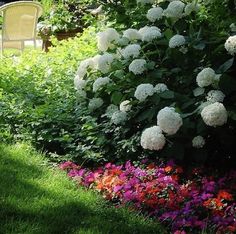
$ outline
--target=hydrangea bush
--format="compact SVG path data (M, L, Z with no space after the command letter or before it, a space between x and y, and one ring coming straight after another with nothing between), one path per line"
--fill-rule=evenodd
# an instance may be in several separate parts
M236 139L236 109L235 105L236 97L236 87L234 63L234 56L236 52L236 39L229 26L224 32L213 31L201 24L202 13L204 6L195 2L176 1L137 1L138 6L143 4L147 8L146 12L142 12L142 27L125 28L122 32L113 28L109 28L97 35L99 54L80 63L76 74L75 81L77 91L78 117L81 121L80 136L77 141L79 156L92 157L85 151L89 149L93 154L93 160L118 160L122 157L137 159L148 155L152 157L174 157L180 160L202 162L214 158L214 162L221 162L228 158L234 157L236 152L233 144Z

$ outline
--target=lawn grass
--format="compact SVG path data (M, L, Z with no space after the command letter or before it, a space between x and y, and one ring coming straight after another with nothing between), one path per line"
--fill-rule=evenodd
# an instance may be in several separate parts
M64 172L49 166L43 155L39 154L28 145L24 144L20 144L10 145L0 144L0 233L3 234L13 233L11 234L24 233L28 234L35 233L41 234L62 233L74 233L78 234L87 233L99 233L104 234L109 233L113 234L138 233L166 233L159 224L138 214L131 212L124 208L117 208L107 205L100 195L82 188L77 188L74 182L70 181L66 176Z

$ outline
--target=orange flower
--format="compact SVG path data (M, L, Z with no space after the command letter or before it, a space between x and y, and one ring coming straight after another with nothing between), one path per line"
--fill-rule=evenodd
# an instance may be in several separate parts
M203 207L204 206L209 209L214 209L212 210L216 209L214 210L219 210L223 209L224 205L221 201L220 199L216 198L211 198L207 200L203 203Z
M172 171L172 167L170 166L168 166L164 168L165 172L170 173Z
M221 200L222 199L231 201L232 199L233 201L233 197L232 194L231 194L224 190L220 190L218 193L218 194L217 198Z

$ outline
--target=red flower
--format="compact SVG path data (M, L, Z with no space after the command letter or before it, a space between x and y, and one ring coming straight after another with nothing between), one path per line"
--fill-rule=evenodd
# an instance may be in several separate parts
M233 198L232 194L231 194L224 190L220 190L218 193L218 194L217 198L221 200L222 199L230 201L234 199Z

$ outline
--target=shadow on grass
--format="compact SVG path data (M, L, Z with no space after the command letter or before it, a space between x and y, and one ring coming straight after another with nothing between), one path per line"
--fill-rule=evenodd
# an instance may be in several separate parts
M75 186L59 173L49 169L45 169L45 166L34 165L13 157L9 152L4 152L4 156L0 151L0 233L38 233L42 234L53 233L130 233L164 233L157 224L153 226L144 220L140 221L135 215L127 215L127 212L121 209L107 208L103 201L93 193L85 191L81 189L76 190Z

